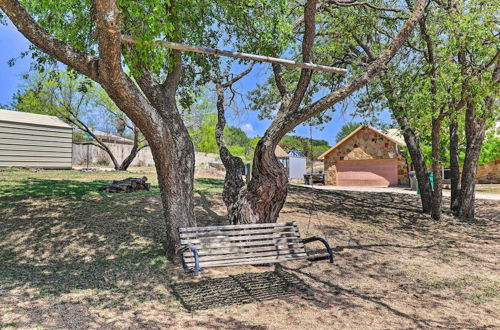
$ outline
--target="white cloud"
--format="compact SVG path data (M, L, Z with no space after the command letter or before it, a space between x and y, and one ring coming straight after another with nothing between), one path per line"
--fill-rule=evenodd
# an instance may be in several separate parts
M255 133L255 131L251 123L246 123L242 125L241 128L245 133L250 134Z

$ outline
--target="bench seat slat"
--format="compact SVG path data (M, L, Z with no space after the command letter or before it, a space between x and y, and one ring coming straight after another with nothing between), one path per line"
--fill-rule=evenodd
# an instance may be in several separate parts
M305 253L305 250L291 250L273 251L246 253L231 254L227 255L225 254L204 256L200 256L200 262L208 261L213 260L226 260L228 261L232 259L254 258L259 257L265 257L276 256L274 257L287 256L300 255ZM190 255L191 256L185 256L185 259L188 263L194 261L194 256Z
M255 246L287 245L295 243L296 244L300 244L300 238L296 237L295 238L287 238L268 240L253 241L237 242L232 242L210 243L200 243L189 245L199 249L197 250L207 249L230 248L234 247Z
M199 258L199 267L209 267L266 264L278 263L292 260L307 259L305 245L302 241L297 223L292 221L284 223L271 223L236 225L201 227L183 228L179 229L182 246L196 248ZM194 268L195 264L194 254L188 250L184 250L183 257L185 264L189 268Z
M179 228L179 232L196 232L214 230L223 230L244 229L259 228L263 228L270 227L268 228L277 227L290 227L297 226L297 222L286 222L284 223L267 223L251 224L223 226L217 226L199 227L195 227Z
M180 233L181 239L194 238L198 238L216 236L232 236L252 234L282 233L294 232L298 232L298 227L276 227L274 228L255 229L249 230L251 229L228 231L217 231L195 232L186 232Z
M285 232L283 233L273 233L261 235L255 235L233 236L229 237L225 236L214 237L208 238L197 238L181 239L181 244L185 244L192 245L200 243L202 244L209 243L225 242L240 241L268 240L272 240L282 238L299 238L299 233L295 232Z
M304 254L286 257L287 256L281 257L265 257L255 258L247 259L249 258L237 259L233 259L229 261L220 260L216 261L200 262L200 266L203 267L229 266L236 265L243 265L247 264L248 265L257 264L274 263L293 260L303 259L307 258L307 254ZM195 263L187 263L188 266L193 267Z
M278 253L283 253L288 250L300 252L305 252L305 247L301 244L292 244L294 245L282 246L278 246L270 245L272 246L252 247L239 247L219 249L201 250L199 252L199 256L219 255L236 254L243 254L251 252L268 252L275 251ZM191 257L193 256L188 250L185 254L185 258Z

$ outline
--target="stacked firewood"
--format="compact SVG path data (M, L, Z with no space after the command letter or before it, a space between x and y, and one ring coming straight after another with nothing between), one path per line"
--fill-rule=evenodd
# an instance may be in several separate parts
M145 190L150 191L151 184L146 182L148 178L144 176L141 178L129 178L122 180L114 180L111 184L100 187L97 191L104 191L108 192L117 193L121 192L128 193L135 191L141 190Z

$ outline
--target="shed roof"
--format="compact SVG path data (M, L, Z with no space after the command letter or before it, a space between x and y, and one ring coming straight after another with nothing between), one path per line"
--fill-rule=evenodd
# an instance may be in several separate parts
M125 138L110 132L103 131L94 129L91 129L92 133L96 135L97 137L102 138L106 138L110 140L113 140L133 144L134 141L131 139ZM81 133L85 132L78 128L73 129L77 132Z
M288 153L286 153L283 149L283 148L278 145L277 145L275 149L275 156L278 158L289 158Z
M394 143L398 145L405 146L404 141L400 135L398 130L396 129L397 132L395 132L391 129L387 130L387 135L374 128L368 125L360 125L360 126L339 142L335 145L326 151L317 158L323 161L327 154L328 154L340 146L347 141L353 136L359 132L362 128L367 128L383 136Z
M39 125L53 127L66 128L71 129L71 126L67 124L60 119L54 116L43 115L23 112L0 109L0 121L7 122L22 123L26 124Z
M288 154L290 156L294 157L305 158L304 154L302 154L299 150L294 147L293 146Z

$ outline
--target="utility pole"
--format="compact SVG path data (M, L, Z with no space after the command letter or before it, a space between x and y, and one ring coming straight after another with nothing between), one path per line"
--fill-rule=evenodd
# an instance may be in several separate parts
M314 171L314 153L313 146L312 129L312 123L310 126L310 157L311 171L311 175Z

